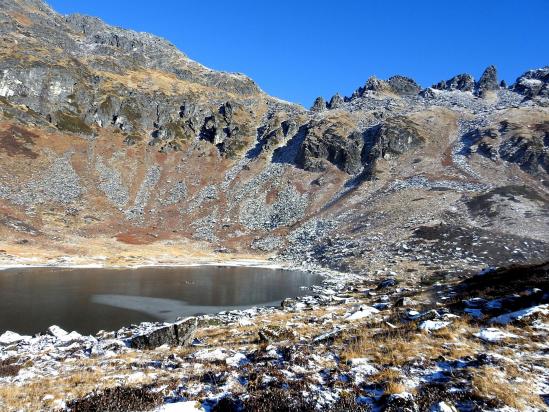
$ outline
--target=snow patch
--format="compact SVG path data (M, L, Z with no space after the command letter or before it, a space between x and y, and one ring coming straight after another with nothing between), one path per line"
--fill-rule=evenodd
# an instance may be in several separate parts
M507 338L519 338L519 336L511 333L506 332L496 328L483 328L478 332L473 335L477 337L486 342L495 343Z
M525 320L535 315L549 316L549 304L545 304L543 305L539 305L513 312L501 315L491 319L492 323L504 324L508 324L515 321Z

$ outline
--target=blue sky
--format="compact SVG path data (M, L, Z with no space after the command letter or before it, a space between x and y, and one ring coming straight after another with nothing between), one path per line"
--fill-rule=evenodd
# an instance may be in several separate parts
M127 0L48 0L49 4L62 14L76 12L98 16L110 24L156 34L169 40L193 59L213 69L240 72L250 75L268 94L309 106L318 95L328 98L336 92L349 95L373 74L382 79L398 73L412 77L424 87L462 72L468 72L479 78L486 65L495 64L501 77L511 83L525 70L549 64L549 26L546 20L549 13L549 0L462 0L456 1L428 0L339 0L335 1L291 0L262 1L258 0L194 0L133 1Z

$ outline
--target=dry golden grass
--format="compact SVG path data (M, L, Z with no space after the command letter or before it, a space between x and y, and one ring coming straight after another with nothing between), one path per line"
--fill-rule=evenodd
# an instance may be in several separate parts
M39 379L25 383L25 385L17 385L15 384L0 386L0 403L2 410L10 411L21 410L27 411L36 410L46 410L50 409L52 400L44 400L45 395L51 395L55 399L69 399L81 397L96 389L103 388L114 385L115 381L105 377L101 370L97 369L92 371L84 370L74 373L53 378Z
M385 394L397 394L402 393L406 391L406 387L402 384L397 382L390 382L385 385Z
M343 359L366 357L378 364L389 366L402 366L415 360L422 359L430 360L442 356L453 359L457 359L477 353L481 346L477 339L471 336L472 326L464 319L456 319L451 327L430 333L417 331L414 323L399 324L397 329L389 329L387 325L381 324L381 328L363 328L354 336L344 336L343 339L352 339L353 343L345 347L342 354Z
M239 97L234 94L229 92L224 92L217 88L211 87L194 82L187 81L177 78L174 74L154 69L137 69L128 71L123 74L119 74L107 71L96 71L97 76L98 75L110 81L102 86L107 92L115 90L117 84L134 89L144 90L154 92L161 92L167 95L178 95L188 93L194 93L198 99L207 94L218 94L223 93L227 99L233 99Z
M540 397L532 392L532 382L523 378L519 381L518 379L511 383L507 378L504 373L493 367L484 366L473 372L472 384L475 395L482 398L494 400L519 410L523 410L527 407L537 407L542 408L546 406Z

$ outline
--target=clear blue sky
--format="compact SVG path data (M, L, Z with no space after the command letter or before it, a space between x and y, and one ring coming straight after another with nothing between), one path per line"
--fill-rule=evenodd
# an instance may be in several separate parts
M48 0L49 4L62 14L77 12L100 17L110 24L152 33L168 39L193 59L213 69L241 72L250 76L269 94L308 106L320 95L328 98L336 92L349 95L373 74L384 79L396 73L412 77L424 87L462 72L468 72L479 78L486 65L495 64L501 78L512 83L524 70L549 65L549 0L378 0L339 0L335 1L309 0L277 0L273 1L251 0L168 0L150 1L128 0Z

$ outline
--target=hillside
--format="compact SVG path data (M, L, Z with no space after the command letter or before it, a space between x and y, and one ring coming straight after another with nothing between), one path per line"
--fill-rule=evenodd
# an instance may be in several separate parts
M0 266L39 265L93 265L116 266L252 260L329 273L333 284L314 297L277 311L254 312L252 318L265 316L265 323L297 322L297 336L285 328L260 343L239 337L234 328L254 337L262 328L240 322L249 314L215 317L221 329L203 329L198 336L212 348L228 344L230 355L238 356L237 345L259 344L247 360L265 374L279 375L267 367L271 355L287 366L288 356L311 352L310 341L336 331L318 342L334 383L339 377L330 362L351 361L337 373L356 367L351 360L363 358L374 349L357 344L373 339L389 345L396 342L378 334L383 327L405 342L412 329L399 323L400 314L378 315L379 310L406 306L399 299L411 299L409 322L433 321L429 311L468 313L451 294L464 278L488 267L541 264L549 258L549 66L524 72L511 86L499 81L496 68L490 65L477 80L468 74L459 74L426 88L399 74L385 80L371 77L350 96L319 97L309 109L267 95L254 81L242 74L213 71L194 61L164 39L108 25L94 17L58 14L40 0L0 0ZM85 341L102 355L112 349L126 369L161 359L191 368L178 357L192 356L183 349L172 359L159 352L144 352L143 360L125 359L125 349L101 347L106 340L131 336L126 330ZM425 359L460 358L455 352L435 349L457 337L438 332L430 343L420 342L433 350ZM387 386L396 367L411 380L411 372L402 365L425 354L414 354L401 363L394 359L375 366ZM369 329L358 332L349 317L383 301ZM524 292L522 284L500 296L491 290L471 291L462 298L503 299ZM468 335L480 332L478 323L458 323L472 342L471 356L478 357L484 349ZM374 293L379 281L397 276L404 287ZM275 346L289 340L293 345L289 353L274 355L264 341ZM546 296L533 290L532 301L546 318ZM534 341L543 344L543 327L525 330ZM540 357L536 346L524 361L533 368ZM493 318L505 315L502 308L485 310ZM17 352L21 359L34 359L29 348ZM314 373L320 377L323 361L314 358ZM202 358L200 363L226 364L224 359ZM201 378L199 397L209 396ZM113 375L120 371L103 358L97 361L111 366ZM519 334L519 327L507 328L506 333ZM535 266L546 280L548 269ZM435 303L439 292L449 300ZM451 323L454 319L437 315L438 320ZM298 399L301 388L296 386L291 393ZM546 368L536 376L548 377ZM378 301L376 293L389 296ZM446 371L462 368L453 364Z
M477 264L523 261L547 255L547 192L549 113L547 104L549 68L528 72L509 87L500 87L494 67L488 69L477 83L466 73L423 90L413 80L397 75L386 81L371 78L348 99L335 95L328 104L319 98L311 111L270 97L245 75L212 71L191 60L162 38L107 26L96 18L77 15L61 16L39 1L1 1L1 153L0 200L3 214L0 228L7 262L31 249L62 255L100 256L113 247L124 253L126 243L148 255L149 245L160 244L177 254L184 239L203 249L246 254L260 253L307 256L310 261L346 270L359 271L379 260L380 253L398 254L397 260L406 260L423 252L402 245L420 243L430 231L467 233L460 254L440 247L426 265L466 258Z

